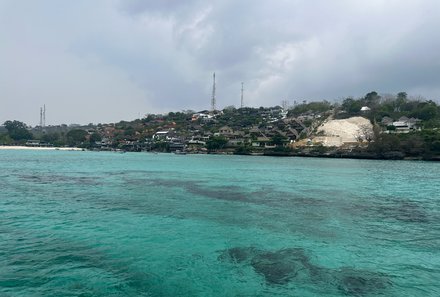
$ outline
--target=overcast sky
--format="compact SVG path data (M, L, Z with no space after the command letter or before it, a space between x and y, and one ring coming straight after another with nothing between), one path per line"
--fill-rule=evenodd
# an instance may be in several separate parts
M53 0L0 0L0 122L10 119L18 119L32 126L39 124L39 107L46 103L46 124L75 123L103 123L134 119L146 114L172 111L209 109L212 89L212 73L216 71L217 87L217 108L231 105L240 106L240 88L243 81L245 105L254 107L280 105L282 100L337 100L349 96L360 96L374 90L380 93L396 93L401 91L435 100L440 99L440 1L436 0L222 0L215 1L189 0L77 0L73 1Z

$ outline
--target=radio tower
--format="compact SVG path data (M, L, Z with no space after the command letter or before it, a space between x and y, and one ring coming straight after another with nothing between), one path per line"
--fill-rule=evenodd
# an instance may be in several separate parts
M40 120L39 124L41 129L43 129L45 127L46 123L46 110L45 105L42 107L40 107Z
M43 112L43 127L47 126L46 125L46 110L45 105L44 103Z
M215 95L216 89L215 77L215 73L214 71L213 78L213 87L212 91L211 106L211 110L213 113L216 109L216 93Z
M243 88L244 83L242 81L241 86L241 108L245 107L244 106L244 102L243 98L244 86Z
M40 120L39 125L41 130L43 127L43 109L44 108L40 107Z

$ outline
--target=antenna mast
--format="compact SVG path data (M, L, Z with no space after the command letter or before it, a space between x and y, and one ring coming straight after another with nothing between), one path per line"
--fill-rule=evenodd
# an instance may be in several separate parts
M212 91L211 106L211 111L215 111L216 109L216 93L215 95L216 90L215 73L214 71L213 76L213 87Z
M241 86L241 108L245 107L244 106L244 101L243 97L244 87L243 88L244 83L242 81Z
M45 105L44 103L43 112L43 127L47 126L46 125L46 110Z
M43 109L44 108L40 107L40 120L39 125L41 130L43 127Z

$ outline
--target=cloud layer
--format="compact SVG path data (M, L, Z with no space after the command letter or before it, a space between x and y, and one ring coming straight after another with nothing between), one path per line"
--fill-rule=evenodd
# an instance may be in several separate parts
M245 83L245 104L249 106L278 106L282 100L335 100L348 96L360 96L372 90L387 93L403 91L433 99L440 98L440 40L436 29L440 26L440 2L433 0L418 1L382 0L362 1L342 0L330 1L282 0L278 1L256 0L180 1L176 0L156 1L133 0L117 1L98 0L91 3L85 0L73 1L42 0L37 2L2 0L0 4L0 35L2 39L0 50L0 121L19 119L33 125L38 123L40 106L46 103L48 124L67 123L111 122L125 119L130 120L146 114L187 109L207 109L210 105L212 73L216 71L218 108L230 105L239 106L241 82Z

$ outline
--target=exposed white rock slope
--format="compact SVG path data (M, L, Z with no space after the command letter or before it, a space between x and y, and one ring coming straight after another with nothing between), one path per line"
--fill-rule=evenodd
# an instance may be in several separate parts
M317 130L318 134L323 135L314 138L314 142L321 142L325 146L340 146L346 143L351 143L359 141L361 139L365 139L373 134L373 127L369 120L365 118L361 117L350 117L352 118L337 120L330 120L323 123Z

